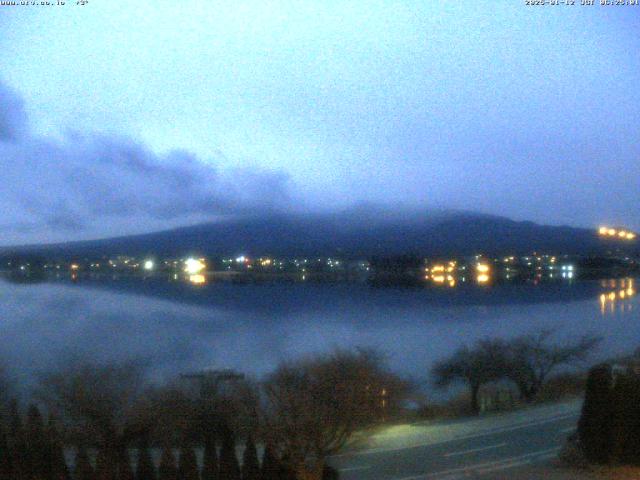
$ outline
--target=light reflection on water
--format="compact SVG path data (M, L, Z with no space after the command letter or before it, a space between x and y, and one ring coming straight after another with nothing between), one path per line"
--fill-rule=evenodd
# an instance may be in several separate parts
M164 278L100 280L79 279L73 283L14 284L0 281L0 357L13 373L25 382L37 374L71 357L90 357L102 362L136 358L147 362L156 378L207 367L232 368L256 375L267 373L281 360L311 352L324 351L337 347L372 346L387 352L392 368L425 382L430 364L460 346L487 337L508 337L548 328L558 329L559 338L576 336L587 332L601 335L605 338L599 355L604 358L640 347L640 318L635 280L628 279L543 285L503 285L486 288L469 287L417 289L372 288L355 284L289 284L241 285L181 277L175 280Z
M605 290L599 296L600 308L600 312L603 316L615 314L618 311L622 313L633 311L633 303L632 299L636 295L635 282L633 278L627 278L623 279L602 280L600 283L601 288Z

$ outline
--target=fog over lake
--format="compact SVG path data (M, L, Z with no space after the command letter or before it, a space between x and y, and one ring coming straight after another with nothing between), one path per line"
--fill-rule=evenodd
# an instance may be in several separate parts
M426 384L431 363L464 344L486 337L508 337L549 328L557 329L559 338L591 333L604 336L599 358L626 352L640 346L640 314L634 285L625 280L525 285L506 285L483 288L464 286L449 290L436 288L373 288L363 284L287 284L241 285L218 283L196 286L160 278L125 278L117 279L83 279L75 283L64 281L23 285L0 280L0 359L19 384L28 385L41 373L74 359L85 358L102 362L137 360L147 364L151 378L160 379L202 368L232 368L258 377L272 370L282 360L313 352L327 351L336 347L373 346L387 354L391 368Z

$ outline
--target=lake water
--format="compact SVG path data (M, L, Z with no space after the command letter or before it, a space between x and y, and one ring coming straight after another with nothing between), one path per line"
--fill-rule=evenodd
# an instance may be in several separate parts
M98 278L23 285L0 280L0 360L23 385L29 385L37 375L74 358L85 357L100 361L139 360L147 363L154 378L166 378L180 373L207 368L232 368L258 377L273 369L280 361L311 352L327 351L335 347L369 346L384 351L393 369L426 383L431 364L460 346L484 337L509 337L550 328L557 329L560 340L591 332L605 337L598 356L604 357L627 352L640 346L640 310L633 280L622 280L484 287L428 288L417 289L373 288L363 284L315 284L311 283L248 285L221 283L198 285L158 278L124 278Z

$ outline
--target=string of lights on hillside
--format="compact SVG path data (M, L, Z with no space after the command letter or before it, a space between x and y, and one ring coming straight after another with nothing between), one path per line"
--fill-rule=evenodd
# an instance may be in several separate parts
M637 235L636 233L630 230L622 228L614 228L605 226L601 226L598 231L599 236L605 238L615 239L628 241L632 241L636 239Z

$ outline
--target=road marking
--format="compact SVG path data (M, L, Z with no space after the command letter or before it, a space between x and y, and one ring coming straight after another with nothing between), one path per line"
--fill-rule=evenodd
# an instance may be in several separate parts
M525 459L526 460L522 460L510 462L504 462L490 467L473 470L477 473L482 474L514 468L530 464L530 461Z
M520 466L531 463L536 457L543 458L547 458L559 451L562 447L554 447L554 448L542 450L512 457L505 458L500 460L465 466L433 473L399 478L394 480L426 480L436 478L442 478L446 476L452 476L456 474L487 471L501 470Z
M487 450L492 449L499 448L507 445L507 443L502 443L498 444L482 447L461 451L448 453L443 455L445 457L450 457L463 455Z
M383 448L382 447L333 455L329 458L352 457L382 453L389 453L431 446L435 446L457 441L470 439L502 433L510 432L524 428L533 427L566 419L579 417L579 411L574 413L564 414L548 417L541 420L531 421L512 424L511 426L496 428L451 438L446 440L409 445L401 447Z
M342 472L348 472L365 470L371 468L370 466L359 466L357 467L352 467L340 468L339 471Z

